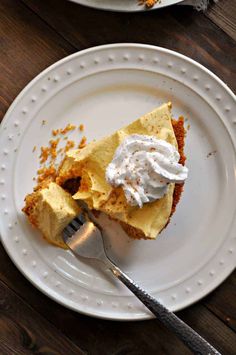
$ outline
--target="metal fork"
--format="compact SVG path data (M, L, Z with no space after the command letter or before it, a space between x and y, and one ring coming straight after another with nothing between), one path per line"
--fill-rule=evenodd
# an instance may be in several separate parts
M145 291L142 289L117 266L109 258L106 253L103 240L103 235L101 226L97 224L91 212L83 204L83 212L79 215L63 230L63 237L64 241L76 257L80 257L98 260L107 266L114 276L115 276L132 291L135 296L171 331L175 333L195 354L200 354L204 355L209 354L220 354L218 351L190 327Z

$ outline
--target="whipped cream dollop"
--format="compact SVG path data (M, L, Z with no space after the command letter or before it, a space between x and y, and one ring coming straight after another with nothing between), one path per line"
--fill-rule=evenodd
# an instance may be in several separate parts
M137 205L141 208L143 204L154 201L163 197L167 191L169 183L180 183L184 182L188 174L188 168L178 163L180 157L179 153L175 147L166 141L151 136L134 134L126 137L116 150L113 159L106 169L106 179L109 184L115 187L122 187L128 203L133 206Z

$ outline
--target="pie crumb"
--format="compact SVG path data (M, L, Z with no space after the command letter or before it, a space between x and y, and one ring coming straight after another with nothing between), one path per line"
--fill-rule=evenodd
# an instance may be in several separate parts
M139 5L144 5L148 8L150 8L154 6L158 1L159 0L140 0L139 3Z
M84 136L83 136L78 146L79 149L81 149L85 147L86 145L87 138Z

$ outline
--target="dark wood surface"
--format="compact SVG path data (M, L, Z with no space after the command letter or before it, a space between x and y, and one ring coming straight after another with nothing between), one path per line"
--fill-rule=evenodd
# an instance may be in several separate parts
M123 42L136 42L153 44L176 50L198 61L214 72L236 92L236 6L233 0L222 0L210 8L205 14L197 12L188 7L175 6L153 12L133 14L112 13L86 8L64 0L0 0L0 120L15 97L32 78L51 64L67 55L82 49L101 44ZM190 354L189 350L172 334L168 331L156 320L137 322L114 322L90 318L71 311L55 303L32 286L15 267L1 245L0 255L0 354L89 354L94 355ZM222 285L198 303L177 314L208 340L224 354L236 354L236 271Z

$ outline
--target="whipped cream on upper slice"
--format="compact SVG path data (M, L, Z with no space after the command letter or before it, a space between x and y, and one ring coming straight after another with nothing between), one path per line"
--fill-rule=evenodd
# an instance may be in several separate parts
M106 169L106 179L109 184L115 187L122 187L124 191L127 201L130 205L142 207L144 203L151 202L161 198L166 194L169 183L181 183L186 180L188 173L188 168L178 163L180 157L179 153L175 147L166 141L151 136L134 134L126 137L116 150L113 159Z

